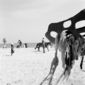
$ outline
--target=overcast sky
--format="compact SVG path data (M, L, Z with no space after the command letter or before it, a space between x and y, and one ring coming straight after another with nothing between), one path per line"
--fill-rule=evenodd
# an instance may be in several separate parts
M48 26L49 24L53 22L57 22L67 18L71 17L77 13L81 10L85 8L85 0L0 0L0 42L2 42L2 39L5 38L6 38L8 42L17 42L19 39L23 41L21 42L37 42L41 41L42 37L44 37L46 30L47 32Z

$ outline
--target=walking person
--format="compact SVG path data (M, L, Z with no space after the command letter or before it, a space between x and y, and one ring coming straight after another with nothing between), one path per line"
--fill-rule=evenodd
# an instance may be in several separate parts
M12 56L14 52L14 47L12 43L11 45L11 56Z

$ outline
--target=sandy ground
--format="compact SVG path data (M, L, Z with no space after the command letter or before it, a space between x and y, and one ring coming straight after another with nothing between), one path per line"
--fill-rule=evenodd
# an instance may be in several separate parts
M10 49L4 49L0 48L0 85L39 85L40 83L48 73L50 68L51 62L54 56L55 51L54 50L52 47L49 52L46 49L46 53L42 53L42 49L41 48L41 52L36 52L34 48L23 48L15 49L15 52L13 56L10 56ZM79 65L80 59L77 61L76 61L71 73L70 77L68 81L60 82L60 84L58 85L85 85L85 72L80 70ZM62 65L61 60L59 63L59 65L56 70L53 81L53 85L56 85L56 82L62 72L61 63ZM84 62L83 68L85 71L85 59ZM60 56L60 52L58 55ZM60 58L58 59L60 60ZM46 83L45 85L47 85Z

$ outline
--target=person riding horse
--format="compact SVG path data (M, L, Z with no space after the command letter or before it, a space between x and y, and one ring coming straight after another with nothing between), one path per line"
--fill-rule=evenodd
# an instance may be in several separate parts
M38 48L38 51L40 51L40 47L44 47L43 46L42 42L40 42L36 44L35 49ZM49 50L48 46L51 46L52 48L52 46L51 42L45 42L45 48L43 49L47 48L48 52Z

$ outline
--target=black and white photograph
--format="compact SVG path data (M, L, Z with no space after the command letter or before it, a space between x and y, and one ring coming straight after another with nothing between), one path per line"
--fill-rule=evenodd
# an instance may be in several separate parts
M0 0L0 85L85 85L85 0Z

